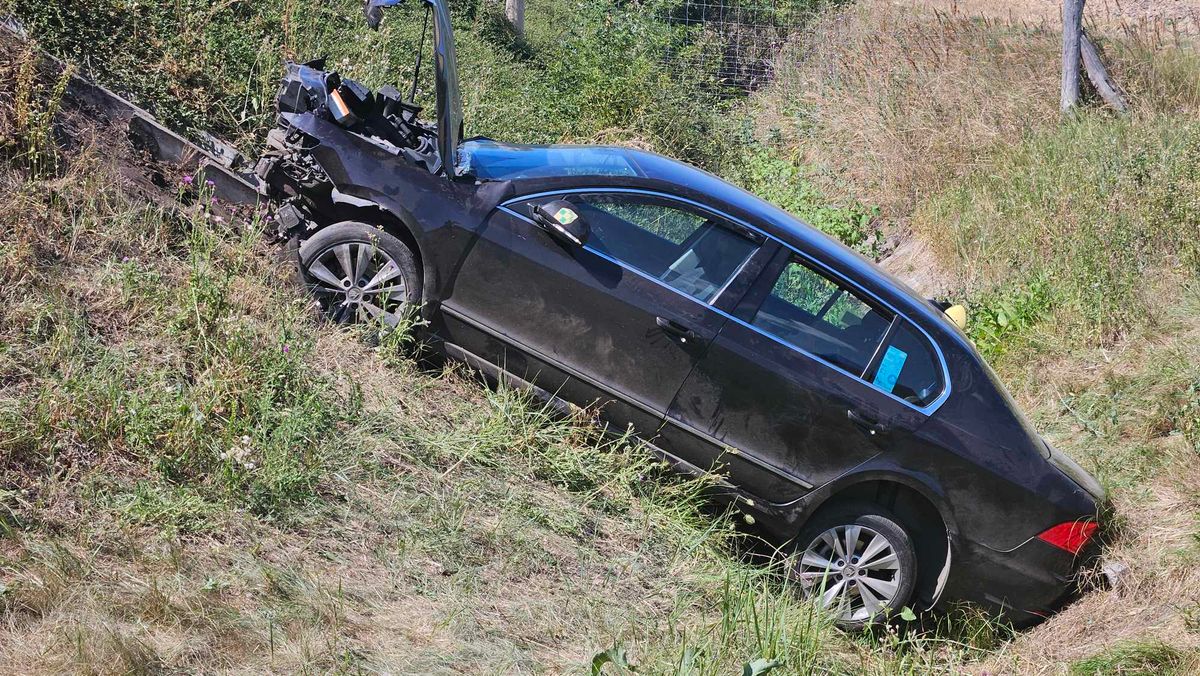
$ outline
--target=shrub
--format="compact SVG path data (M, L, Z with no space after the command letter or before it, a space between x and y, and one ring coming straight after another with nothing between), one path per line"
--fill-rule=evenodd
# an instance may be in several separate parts
M1059 308L1058 320L1078 332L1077 337L1094 342L1110 341L1150 315L1155 299L1148 297L1145 277L1179 265L1185 275L1195 275L1200 237L1200 219L1196 219L1200 187L1200 155L1196 151L1200 127L1188 119L1117 119L1095 112L1033 134L1020 143L997 148L988 162L954 186L921 206L914 216L914 227L945 260L961 261L964 284L985 297L1003 287L1026 288L1039 282L1048 285Z

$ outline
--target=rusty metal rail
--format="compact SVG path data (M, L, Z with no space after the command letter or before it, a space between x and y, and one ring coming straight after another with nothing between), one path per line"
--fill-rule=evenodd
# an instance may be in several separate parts
M64 93L67 102L95 117L97 121L125 131L126 137L133 148L144 153L153 161L176 166L182 171L213 182L213 195L229 203L254 205L265 199L259 192L260 181L253 173L253 167L239 151L231 145L206 133L202 134L199 144L190 140L163 125L150 113L110 90L92 81L83 74L71 76ZM29 38L18 20L10 16L0 18L0 48L12 50L27 42ZM42 51L41 57L61 69L66 69L66 63Z

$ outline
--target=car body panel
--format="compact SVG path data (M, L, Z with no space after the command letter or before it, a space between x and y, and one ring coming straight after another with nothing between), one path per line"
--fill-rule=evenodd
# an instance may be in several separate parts
M1095 479L1042 441L964 334L934 305L864 257L786 212L707 172L653 153L632 149L583 146L515 146L478 138L460 143L462 118L448 9L442 0L424 0L434 11L438 95L440 164L427 161L326 120L318 111L280 114L281 124L293 139L283 156L313 158L330 185L328 198L306 194L303 186L283 195L304 209L309 230L350 218L376 220L414 246L423 271L423 308L433 341L494 375L509 375L553 400L594 407L618 433L631 428L664 457L690 472L720 468L726 479L720 486L776 540L793 539L810 516L861 485L901 485L929 503L941 518L946 556L928 599L970 600L997 608L1042 613L1062 595L1081 560L1036 539L1037 534L1056 524L1095 517L1105 498ZM754 315L783 263L794 258L849 287L931 342L943 372L944 390L926 405L913 404L753 325ZM565 246L532 217L529 206L594 193L654 196L763 236L758 248L710 300L691 297L595 246ZM689 340L659 324L660 318L689 329Z
M766 471L789 480L756 492L760 498L779 504L791 503L812 487L832 481L849 465L855 465L905 441L927 419L923 414L901 405L864 382L832 368L735 320L727 324L710 348L707 355L680 390L667 418L679 423L664 431L665 447L700 467L725 467L738 484L758 485L752 481ZM847 415L851 410L882 422L888 429L875 434L856 425Z
M622 429L630 425L643 431L656 429L679 387L725 319L707 311L705 306L586 247L564 247L541 227L507 209L498 209L487 219L456 280L452 293L441 300L445 308L487 326L501 327L504 335L530 352L576 376L577 383L558 382L541 384L550 392L571 384L581 392L573 400L582 405L600 405L610 423ZM689 326L699 337L689 342L667 334L655 324L658 316ZM483 358L494 359L499 355L483 354Z

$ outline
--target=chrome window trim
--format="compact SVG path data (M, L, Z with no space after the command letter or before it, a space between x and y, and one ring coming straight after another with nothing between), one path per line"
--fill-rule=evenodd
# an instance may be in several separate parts
M828 275L883 306L918 330L933 348L941 365L943 384L942 393L926 406L919 406L879 387L858 374L854 374L822 358L715 307L712 303L721 296L718 292L710 302L702 301L671 286L609 255L584 245L585 250L636 274L718 314L723 317L853 379L928 417L933 415L948 399L953 388L946 359L938 342L921 326L889 303L807 253L751 224L708 205L668 193L634 188L612 188L594 187L544 191L510 198L496 208L539 228L533 220L509 206L516 203L556 195L599 193L613 193L643 195L671 200L698 208L747 228L787 248Z

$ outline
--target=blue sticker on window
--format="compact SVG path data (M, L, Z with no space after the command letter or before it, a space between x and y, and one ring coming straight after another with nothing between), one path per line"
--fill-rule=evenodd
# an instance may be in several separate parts
M887 392L892 393L907 358L907 353L893 346L889 346L886 351L874 377L873 383Z

